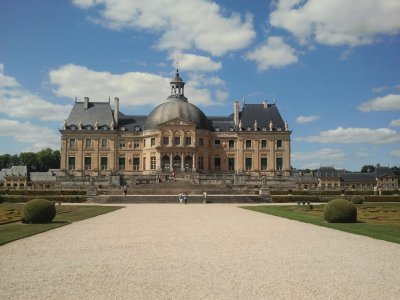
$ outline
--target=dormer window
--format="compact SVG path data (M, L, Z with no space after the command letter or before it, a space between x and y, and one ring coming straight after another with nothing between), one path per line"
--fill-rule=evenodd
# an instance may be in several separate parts
M232 132L234 131L234 128L233 127L229 127L228 130Z
M251 126L247 126L246 129L246 131L251 131L252 127Z
M261 130L263 131L267 131L267 127L266 126L262 126Z
M215 131L219 132L220 130L220 128L219 127L215 127Z
M281 127L277 127L276 130L278 131L282 131L282 128Z
M77 126L73 125L72 124L69 128L71 129L69 130L77 130L78 129Z
M135 126L134 129L136 131L140 131L140 127L139 126Z
M122 126L123 127L120 127L121 132L122 131L126 131L126 128Z
M102 128L102 130L109 130L109 127L106 125L104 125L100 128Z
M84 127L86 128L84 129L89 130L93 130L93 126L89 125L88 125Z

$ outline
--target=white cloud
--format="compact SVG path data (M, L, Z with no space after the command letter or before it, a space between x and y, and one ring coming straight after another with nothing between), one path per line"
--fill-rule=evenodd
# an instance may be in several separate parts
M296 122L300 124L303 124L313 122L319 119L321 117L314 115L310 116L300 116L296 118Z
M281 0L276 3L275 9L270 15L270 22L272 26L286 29L299 39L303 43L316 42L328 45L343 45L354 46L372 43L380 34L395 34L400 32L400 1L396 0L366 0L358 1L350 4L348 0Z
M182 52L179 56L179 68L180 70L191 71L198 71L205 72L216 71L220 70L222 66L221 62L217 62L213 61L210 57L191 54L183 53ZM174 65L176 65L176 59L174 59Z
M400 159L400 150L394 150L396 151L393 151L389 154L393 157L399 157Z
M60 145L60 140L59 135L52 130L46 127L35 125L29 122L21 122L14 120L4 119L0 119L0 136L11 137L18 142L30 144L28 149L32 149L29 151L38 151L48 147L54 149L59 149Z
M390 126L392 127L396 127L400 126L400 119L395 119L397 120L393 120L390 122Z
M229 16L224 16L219 5L213 2L205 0L163 0L143 1L121 0L72 0L75 5L84 9L100 7L100 18L95 21L111 29L132 29L139 30L143 29L162 34L158 44L159 49L175 49L178 40L180 49L186 50L194 48L206 51L214 55L222 55L229 51L246 48L255 36L251 17L248 13L243 21L242 15L236 13Z
M297 62L298 58L295 53L295 49L290 46L284 42L283 38L275 36L268 38L265 44L257 48L253 51L249 52L245 55L245 59L257 62L257 67L259 71L265 71L271 68L278 68L286 66Z
M296 138L297 141L302 141L316 143L335 143L352 144L356 143L375 144L388 144L400 142L400 135L395 131L391 129L387 128L374 129L364 128L347 128L339 127L333 130L323 131L318 136L314 136L302 137Z
M346 155L342 150L337 149L325 148L324 148L319 150L311 152L293 152L292 155L292 160L296 162L313 160L313 161L317 160L322 161L329 161L346 160L347 156Z
M155 74L139 72L131 72L120 74L114 74L107 72L100 72L89 69L83 66L69 64L49 72L50 82L54 87L54 92L59 96L63 96L73 98L76 96L82 97L87 96L95 101L100 101L108 99L108 96L118 96L121 100L120 104L123 106L134 105L132 106L151 105L156 105L166 101L166 99L170 94L170 85L171 78L163 77ZM212 93L209 89L199 85L192 85L190 83L185 86L185 94L191 103L198 104L211 105L215 100L212 99Z
M378 86L380 87L376 87L372 88L372 92L377 93L379 93L387 90L391 88L388 86Z
M72 109L72 105L61 105L52 103L47 101L25 89L19 84L15 78L4 75L4 66L0 63L0 113L3 113L11 117L18 118L25 118L27 119L34 118L46 121L60 121L67 117L68 112Z
M358 107L358 109L364 112L377 111L400 110L400 94L390 94L385 96L376 98L363 103Z

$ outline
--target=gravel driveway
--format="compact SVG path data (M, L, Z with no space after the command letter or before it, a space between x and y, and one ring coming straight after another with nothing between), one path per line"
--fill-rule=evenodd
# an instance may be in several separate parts
M0 247L0 299L326 299L400 299L400 245L276 217L238 208L233 204L190 205L168 204L134 204L120 210L17 241Z

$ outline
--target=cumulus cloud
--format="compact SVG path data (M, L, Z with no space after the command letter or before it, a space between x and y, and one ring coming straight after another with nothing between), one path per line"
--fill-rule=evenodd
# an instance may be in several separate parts
M394 130L387 128L372 129L366 128L347 128L339 127L333 130L322 131L318 136L314 136L302 137L296 138L297 141L302 141L316 143L335 143L352 144L356 143L375 144L390 144L400 142L400 135Z
M400 94L390 94L385 96L376 98L363 103L358 107L358 109L364 112L377 111L379 111L400 110Z
M224 15L219 5L213 2L205 0L164 0L142 1L120 0L73 0L74 5L83 9L99 8L99 17L94 21L112 29L124 29L147 30L161 34L158 44L159 49L174 49L179 39L180 49L186 50L194 48L209 52L213 55L222 55L229 51L246 48L255 36L251 16L247 13L244 18L239 14L235 13L228 16Z
M347 156L346 155L342 150L336 149L326 148L324 148L319 150L310 152L293 152L292 155L292 160L296 162L303 161L315 160L320 161L325 161L323 162L329 161L346 160Z
M395 119L397 120L393 120L390 122L390 126L393 127L399 127L400 125L400 119Z
M169 78L154 74L141 72L131 72L120 74L115 74L91 70L83 66L69 64L53 70L49 74L49 79L54 88L54 92L59 96L74 98L76 96L82 97L87 96L93 99L93 101L106 101L109 96L118 96L121 100L120 104L123 106L134 105L132 106L151 105L156 105L164 102L170 93L170 83L172 76ZM200 84L194 85L189 82L185 88L185 94L191 103L209 105L213 104L216 100L212 97L213 93L207 88L202 87Z
M319 119L320 117L316 115L311 115L313 116L300 116L296 118L296 122L300 124L303 124L313 122Z
M185 53L181 53L180 55L179 53L179 70L192 71L207 72L216 71L220 70L222 66L221 62L217 62L213 61L210 57L192 54ZM172 60L174 60L174 65L176 65L176 58Z
M72 109L72 105L61 105L52 103L45 100L39 96L23 88L14 77L4 75L4 65L0 64L0 112L14 118L23 118L27 119L32 118L48 121L59 121L67 117L68 112Z
M298 57L296 56L295 49L289 45L285 43L282 37L273 36L268 38L265 44L257 48L253 51L249 52L245 55L245 59L257 62L257 67L259 71L265 71L271 68L278 68L282 67L298 62Z
M311 43L315 42L327 45L347 45L351 47L371 43L380 35L385 34L395 34L400 32L400 2L396 0L368 0L358 1L353 5L349 5L349 1L345 0L279 0L270 15L270 22L272 26L282 28L292 33L302 43Z
M13 138L15 141L29 144L28 149L26 150L34 151L38 151L48 147L54 149L59 149L60 138L58 134L52 130L46 127L38 126L26 121L25 122L21 122L14 120L4 119L0 119L0 136Z

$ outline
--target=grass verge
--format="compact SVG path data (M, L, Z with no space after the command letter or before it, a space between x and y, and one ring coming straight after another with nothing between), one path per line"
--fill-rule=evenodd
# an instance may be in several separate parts
M381 218L380 222L375 221L380 217L387 212L395 212L400 209L399 204L384 205L386 204L374 204L376 214L371 216L371 205L367 205L357 206L358 212L358 218L359 222L355 223L329 223L324 220L322 216L323 205L316 206L312 211L307 210L303 207L295 206L243 206L243 208L280 217L303 222L356 234L370 237L396 243L400 243L400 226L397 222L397 219L389 218ZM369 214L364 213L369 211Z
M36 234L43 232L75 222L96 216L117 210L122 206L75 206L69 205L61 206L56 206L57 212L56 216L52 222L47 224L22 224L19 220L16 222L0 225L0 245ZM0 204L0 212L13 210L17 215L22 209L23 205L17 204Z

